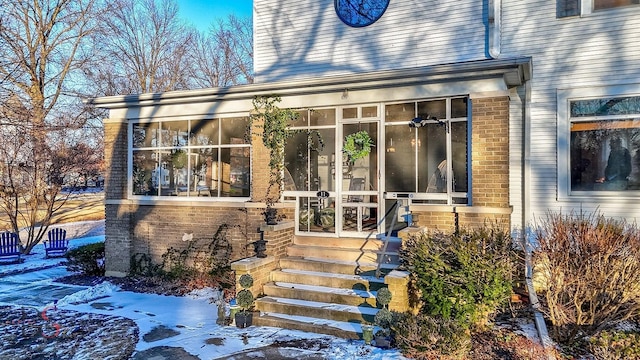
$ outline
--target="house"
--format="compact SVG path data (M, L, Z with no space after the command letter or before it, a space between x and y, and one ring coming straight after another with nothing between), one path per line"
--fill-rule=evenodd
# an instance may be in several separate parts
M634 221L638 213L637 201L640 194L640 77L640 7L637 0L429 1L401 0L310 0L288 1L254 0L254 56L255 84L234 87L98 98L93 104L111 110L105 126L108 173L106 177L106 230L107 274L126 275L132 254L144 253L158 259L169 246L180 246L183 235L208 236L221 224L242 224L242 229L262 228L263 232L231 231L232 259L249 258L235 266L237 272L251 272L259 278L256 291L266 292L267 281L295 282L287 279L274 280L274 270L294 265L287 257L355 262L383 258L393 263L374 237L410 214L416 226L449 230L495 220L516 230L534 226L536 219L549 211L597 212ZM296 109L301 114L294 128L320 132L325 147L308 144L306 135L290 139L285 150L285 190L277 206L287 221L274 227L261 226L264 194L268 186L268 153L257 136L247 142L245 132L254 96L276 94L282 98L281 107ZM342 152L344 140L365 130L374 144L367 156L352 163ZM246 246L261 236L268 240L266 259L250 258L254 252ZM406 278L397 273L384 279L386 285L400 291ZM406 308L406 298L398 295L391 307ZM325 264L311 271L339 271ZM400 200L400 214L389 211ZM339 257L355 248L356 257Z

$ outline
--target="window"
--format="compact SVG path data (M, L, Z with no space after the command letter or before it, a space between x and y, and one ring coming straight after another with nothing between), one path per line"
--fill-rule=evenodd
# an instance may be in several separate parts
M131 161L132 167L131 194L140 196L221 197L250 197L250 146L244 138L249 119L244 116L212 119L168 121L149 123L132 123L132 142Z
M598 10L618 7L636 4L640 4L640 0L593 0L593 8L594 10Z
M576 16L580 15L580 6L581 0L558 0L556 5L556 16L559 18L563 17Z
M386 105L385 110L385 191L395 193L414 193L413 202L440 204L466 204L468 187L468 148L467 144L468 130L468 116L467 97L402 103ZM412 127L408 125L411 119L416 119Z
M640 189L640 151L636 151L640 145L640 96L627 96L580 100L569 100L570 128L570 159L571 191L630 191Z
M638 4L640 4L640 0L557 0L556 5L556 15L558 18L583 15L588 14L594 11L602 10Z

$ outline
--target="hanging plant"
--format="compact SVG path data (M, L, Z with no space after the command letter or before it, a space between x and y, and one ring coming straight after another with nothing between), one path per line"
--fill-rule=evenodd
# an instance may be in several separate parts
M359 159L366 157L370 154L373 142L369 135L366 131L362 130L352 134L345 136L342 152L348 157L350 163L353 163Z
M180 149L175 150L171 155L171 160L174 167L178 169L181 169L187 166L187 154L184 150Z

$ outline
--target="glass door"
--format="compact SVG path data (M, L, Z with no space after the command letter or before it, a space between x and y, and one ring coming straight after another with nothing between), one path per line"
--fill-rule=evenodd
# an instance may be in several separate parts
M372 145L368 154L354 160L342 151L342 165L339 169L339 186L340 190L338 212L341 216L338 217L339 236L365 236L378 233L379 207L379 164L378 145L379 121L366 119L372 112L366 113L367 107L356 108L358 117L352 120L344 116L349 109L343 109L343 118L341 142L342 148L347 138L356 139L356 149L363 148L358 142L367 137L371 139ZM377 114L377 107L369 107L373 111Z

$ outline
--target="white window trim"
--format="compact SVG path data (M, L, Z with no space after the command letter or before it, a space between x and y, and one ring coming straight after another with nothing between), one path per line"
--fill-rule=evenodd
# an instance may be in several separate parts
M621 85L606 86L557 90L557 179L558 201L589 201L595 198L605 200L605 202L618 203L625 199L633 198L640 199L640 192L628 191L621 192L619 191L571 191L570 143L570 110L569 103L573 100L580 100L624 96L640 96L640 84L625 84Z

